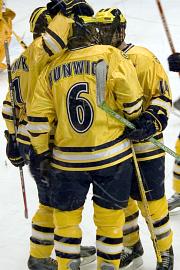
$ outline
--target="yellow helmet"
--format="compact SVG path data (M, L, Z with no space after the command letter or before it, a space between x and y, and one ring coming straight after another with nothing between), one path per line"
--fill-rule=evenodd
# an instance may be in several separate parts
M107 24L113 23L114 19L117 18L119 19L119 23L125 26L126 26L126 20L124 16L118 8L109 8L105 9L102 9L97 12L95 16L95 17L97 21L97 22Z
M68 46L69 49L74 49L81 46L87 46L91 44L98 44L99 42L99 31L97 27L97 22L95 17L91 16L79 16L74 19L73 27L72 28L72 32L69 39Z
M101 44L107 45L111 45L117 47L119 47L124 40L125 36L126 20L124 16L118 8L108 8L106 9L102 9L96 13L95 17L98 24L99 33L100 39Z
M33 34L34 39L41 35L46 29L48 25L52 19L46 7L37 7L32 13L30 17L29 24L30 22L30 32L34 33Z

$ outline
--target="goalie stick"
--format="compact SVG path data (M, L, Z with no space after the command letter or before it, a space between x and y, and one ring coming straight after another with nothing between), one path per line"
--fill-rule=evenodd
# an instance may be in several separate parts
M121 119L125 119L110 109L105 103L105 91L107 72L107 66L104 60L101 60L97 63L96 68L96 89L97 105L101 108L107 113L111 115L113 117L126 125L128 124L124 122L125 121ZM139 188L143 205L145 213L147 223L148 227L150 233L154 248L157 259L157 260L161 264L162 260L160 252L158 245L157 239L155 234L148 203L147 200L145 192L142 178L139 167L134 149L132 142L131 145L133 156L134 163L135 165ZM130 125L128 126L135 129L134 125Z
M11 100L12 111L13 115L13 121L15 133L15 137L17 138L17 120L16 115L15 100L15 96L13 83L12 79L11 68L10 61L9 50L8 43L6 40L4 44L6 59L8 75L9 88ZM21 181L21 185L23 197L24 207L24 214L25 218L28 218L28 212L26 196L25 185L23 170L22 166L19 166L20 177Z

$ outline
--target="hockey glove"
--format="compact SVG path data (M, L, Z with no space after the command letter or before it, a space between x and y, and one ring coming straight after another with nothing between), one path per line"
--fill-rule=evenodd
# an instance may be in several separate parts
M171 54L168 58L169 70L175 72L180 72L180 53L173 53L175 54Z
M25 164L28 165L29 165L30 161L30 157L31 155L32 149L31 145L22 143L20 142L18 142L18 146L20 154L23 159Z
M15 134L9 134L8 130L4 130L6 131L4 133L7 140L6 153L7 156L10 161L15 167L24 166L24 161L20 154L18 146L16 139Z
M136 129L132 129L128 127L125 128L125 133L124 133L126 137L133 141L143 141L147 140L154 135L157 131L157 130L154 117L149 114L148 112L145 112L137 119L131 122L135 125Z
M47 9L51 15L52 16L54 16L59 12L66 16L70 16L71 14L89 16L93 16L94 14L94 12L91 6L84 0L50 0L52 1L47 4Z
M50 166L50 151L47 151L41 154L36 154L36 152L32 149L30 157L30 171L32 175L36 181L37 182L42 182L46 185L48 186L49 184L49 179L48 175Z

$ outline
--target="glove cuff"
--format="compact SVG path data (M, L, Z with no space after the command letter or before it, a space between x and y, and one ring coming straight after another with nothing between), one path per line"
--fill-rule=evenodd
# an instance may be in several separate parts
M145 115L145 118L147 118L147 120L151 120L154 124L157 132L163 131L162 130L162 126L160 122L153 113L149 111L145 111L142 115Z

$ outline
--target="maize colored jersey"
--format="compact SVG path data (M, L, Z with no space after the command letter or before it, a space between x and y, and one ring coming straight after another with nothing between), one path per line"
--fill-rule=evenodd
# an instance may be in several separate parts
M3 8L3 3L1 0L0 5L0 69L4 69L6 67L2 62L4 60L5 56L4 42L7 41L9 44L11 40L12 30L12 21L14 18L16 14L11 10L7 8ZM3 67L4 65L4 68Z
M147 49L143 47L133 45L129 43L123 51L128 55L136 69L137 74L139 82L143 90L143 94L144 98L143 103L143 110L150 108L157 111L162 114L168 118L171 110L171 106L172 100L171 91L167 75L158 59L154 55L154 54ZM142 161L159 157L165 155L164 151L160 149L156 146L150 142L140 142L138 143L134 143L134 147L138 160ZM163 143L163 135L161 131L153 137Z
M117 164L127 159L132 155L129 141L123 137L124 125L118 122L97 106L96 97L96 83L95 70L97 61L104 59L108 66L107 83L105 91L106 95L106 101L111 108L120 113L130 120L138 117L141 112L142 106L142 90L138 81L136 72L130 60L120 51L110 46L96 45L81 49L65 52L62 57L55 59L49 66L45 68L38 80L28 119L28 131L32 134L31 141L33 146L39 154L48 150L49 133L53 122L57 120L57 125L55 133L52 166L59 169L68 170L77 170L82 171L103 168Z
M180 193L180 162L177 160L176 159L174 163L173 174L173 188L175 192ZM179 133L178 139L177 139L175 147L176 151L177 154L180 155L180 135Z
M67 18L60 14L58 14L50 23L46 33L32 42L29 46L12 65L12 75L13 83L15 91L15 101L17 109L16 111L16 115L20 122L18 140L24 140L23 143L29 143L28 133L26 130L25 126L27 122L26 119L26 113L28 112L34 93L35 86L39 75L41 71L50 60L57 54L63 53L65 48L72 24L73 20L69 18ZM11 104L10 93L8 92L5 100L3 104L3 116L6 122L7 127L10 133L14 133L13 115L12 110ZM61 24L58 22L61 21Z

